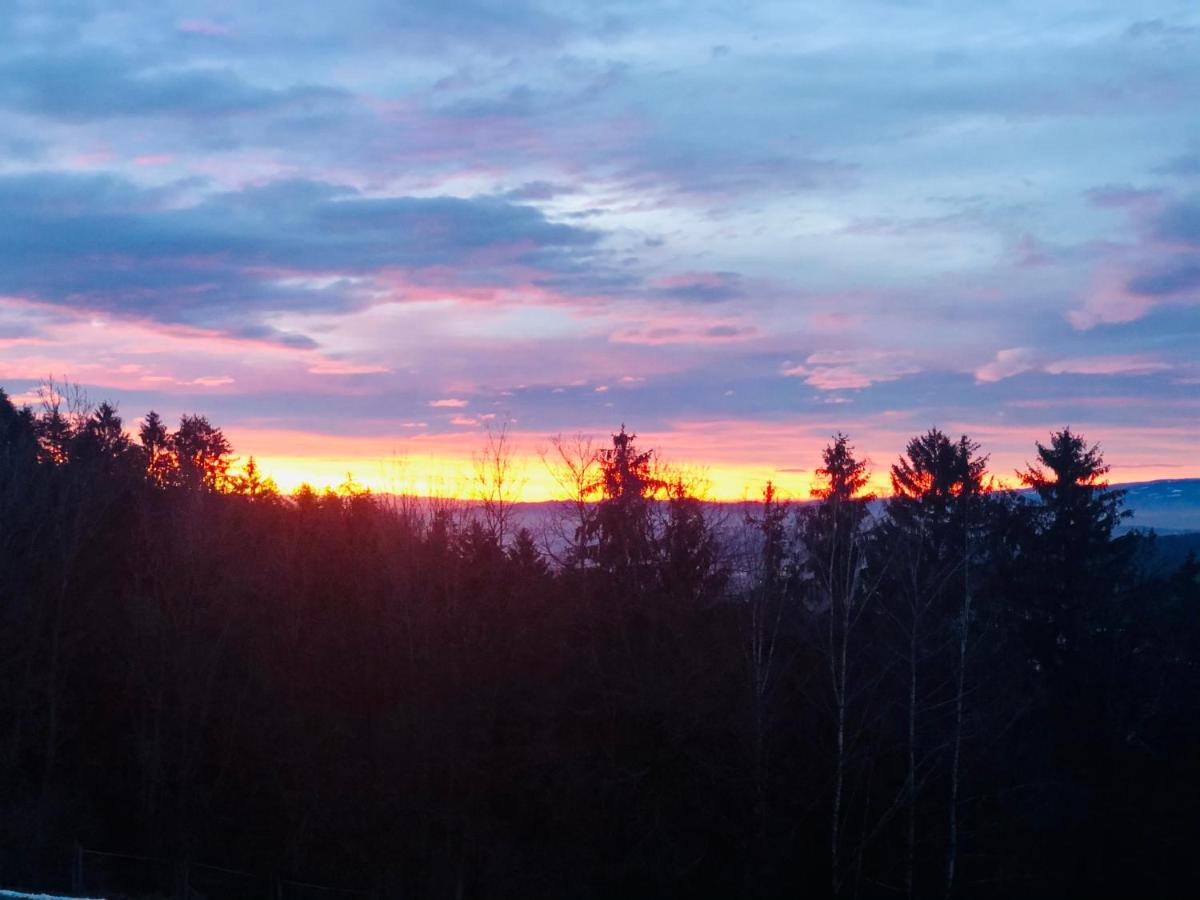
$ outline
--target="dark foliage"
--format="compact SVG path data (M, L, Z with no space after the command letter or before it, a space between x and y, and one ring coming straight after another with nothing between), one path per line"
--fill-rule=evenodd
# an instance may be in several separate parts
M0 871L13 885L64 887L76 844L168 860L165 876L144 868L110 884L132 894L140 881L183 896L173 873L191 861L260 875L264 888L192 886L192 897L271 897L276 877L358 888L375 897L429 898L1167 896L1194 877L1200 811L1200 568L1192 555L1165 567L1148 536L1115 537L1122 497L1104 486L1101 453L1068 430L1055 434L1024 477L1036 500L988 491L978 445L933 431L914 439L892 470L894 493L876 518L866 502L867 467L841 435L826 449L815 504L790 509L771 489L748 522L722 524L623 429L596 459L595 503L581 514L565 565L550 565L537 536L450 504L306 490L284 499L252 465L235 470L225 436L202 417L185 417L174 432L152 413L131 442L114 407L67 404L54 394L40 412L16 408L0 395Z

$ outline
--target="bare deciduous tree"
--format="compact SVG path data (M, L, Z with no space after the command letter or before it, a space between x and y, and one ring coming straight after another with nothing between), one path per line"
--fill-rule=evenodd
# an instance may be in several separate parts
M480 503L485 526L497 545L506 546L513 528L514 505L519 501L526 479L517 459L509 435L510 423L507 419L497 430L488 426L485 445L472 456L474 475L474 494Z
M565 438L560 434L550 439L550 448L539 451L541 458L564 499L559 502L559 513L549 525L544 542L547 555L558 565L566 567L581 567L585 565L584 549L595 511L592 503L600 488L600 473L598 452L591 437L578 434Z

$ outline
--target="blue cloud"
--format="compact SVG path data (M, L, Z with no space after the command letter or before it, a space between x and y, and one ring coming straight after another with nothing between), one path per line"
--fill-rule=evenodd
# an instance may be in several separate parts
M42 116L79 120L132 116L177 116L195 118L246 114L343 100L347 92L337 88L299 84L282 90L252 86L228 69L149 69L127 56L110 50L92 50L63 54L23 56L0 62L0 104Z
M1156 235L1163 240L1195 245L1200 245L1200 197L1194 197L1171 204L1162 214L1157 222Z
M1016 420L1043 412L1006 403L1084 396L1098 381L1142 402L1109 415L1132 420L1197 373L1193 367L1200 205L1182 193L1198 170L1192 108L1200 87L1200 14L1186 5L1094 3L1085 15L1031 0L993 5L876 1L839 5L694 3L679 9L614 0L436 0L225 4L202 20L193 1L13 0L0 11L0 295L219 329L232 336L312 350L317 339L392 371L324 403L345 430L381 427L379 410L423 409L417 378L511 387L526 423L552 430L623 415L644 428L667 427L675 416L773 419L828 413L832 393L779 373L823 351L831 360L905 360L884 380L839 394L860 415L890 414L922 426L985 406ZM1173 367L1135 377L1041 372L1058 357L1151 356ZM467 301L364 334L379 299L436 298L440 291ZM492 291L530 316L481 335L471 329ZM973 370L1011 349L1031 367L993 384L978 385ZM432 335L401 364L389 357L390 327ZM321 313L323 334L296 334L300 314ZM302 426L307 393L279 397ZM543 313L555 328L529 336L521 328ZM1068 313L1090 309L1088 330L1073 329ZM247 386L239 414L263 408ZM561 389L586 369L587 387ZM612 341L621 332L650 343ZM10 321L0 333L27 335Z
M1136 293L1151 296L1167 296L1200 288L1200 262L1193 260L1186 260L1151 273L1139 275L1130 281L1129 288Z
M599 238L595 232L549 221L539 210L493 197L370 197L346 186L297 179L211 195L188 205L174 188L146 189L114 176L43 174L0 177L0 292L29 295L50 302L201 324L252 321L261 313L284 310L346 310L367 302L360 287L341 279L319 287L287 284L287 276L372 275L388 270L462 267L465 277L485 275L488 284L517 283L516 268L565 272L581 264L576 255L590 253Z

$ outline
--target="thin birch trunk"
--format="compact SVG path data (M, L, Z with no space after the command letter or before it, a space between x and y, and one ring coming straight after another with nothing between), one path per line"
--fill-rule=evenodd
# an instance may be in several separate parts
M949 816L949 837L945 891L946 899L952 896L956 872L958 845L958 802L960 775L960 764L968 635L972 598L970 586L969 525L964 530L963 587L964 591L960 626L959 659L955 708L955 733L952 756Z
M911 900L914 896L915 847L916 839L915 803L916 797L916 756L915 752L916 734L917 674L917 630L916 617L917 611L915 603L910 635L910 674L908 716L908 772L906 785L908 805L906 872L905 876L906 896Z

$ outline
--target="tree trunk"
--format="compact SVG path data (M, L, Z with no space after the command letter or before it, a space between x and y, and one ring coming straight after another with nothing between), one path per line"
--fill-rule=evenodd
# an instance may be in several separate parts
M916 607L914 603L914 613L910 635L910 676L908 706L908 772L906 784L908 806L906 871L905 878L906 896L911 900L914 896L914 883L916 828L916 751L917 663L917 642Z
M964 533L964 557L963 561L964 579L959 641L959 654L955 706L955 730L952 754L949 811L949 826L945 898L951 897L956 873L958 846L958 801L960 777L960 766L968 634L972 599L970 587L969 530Z

